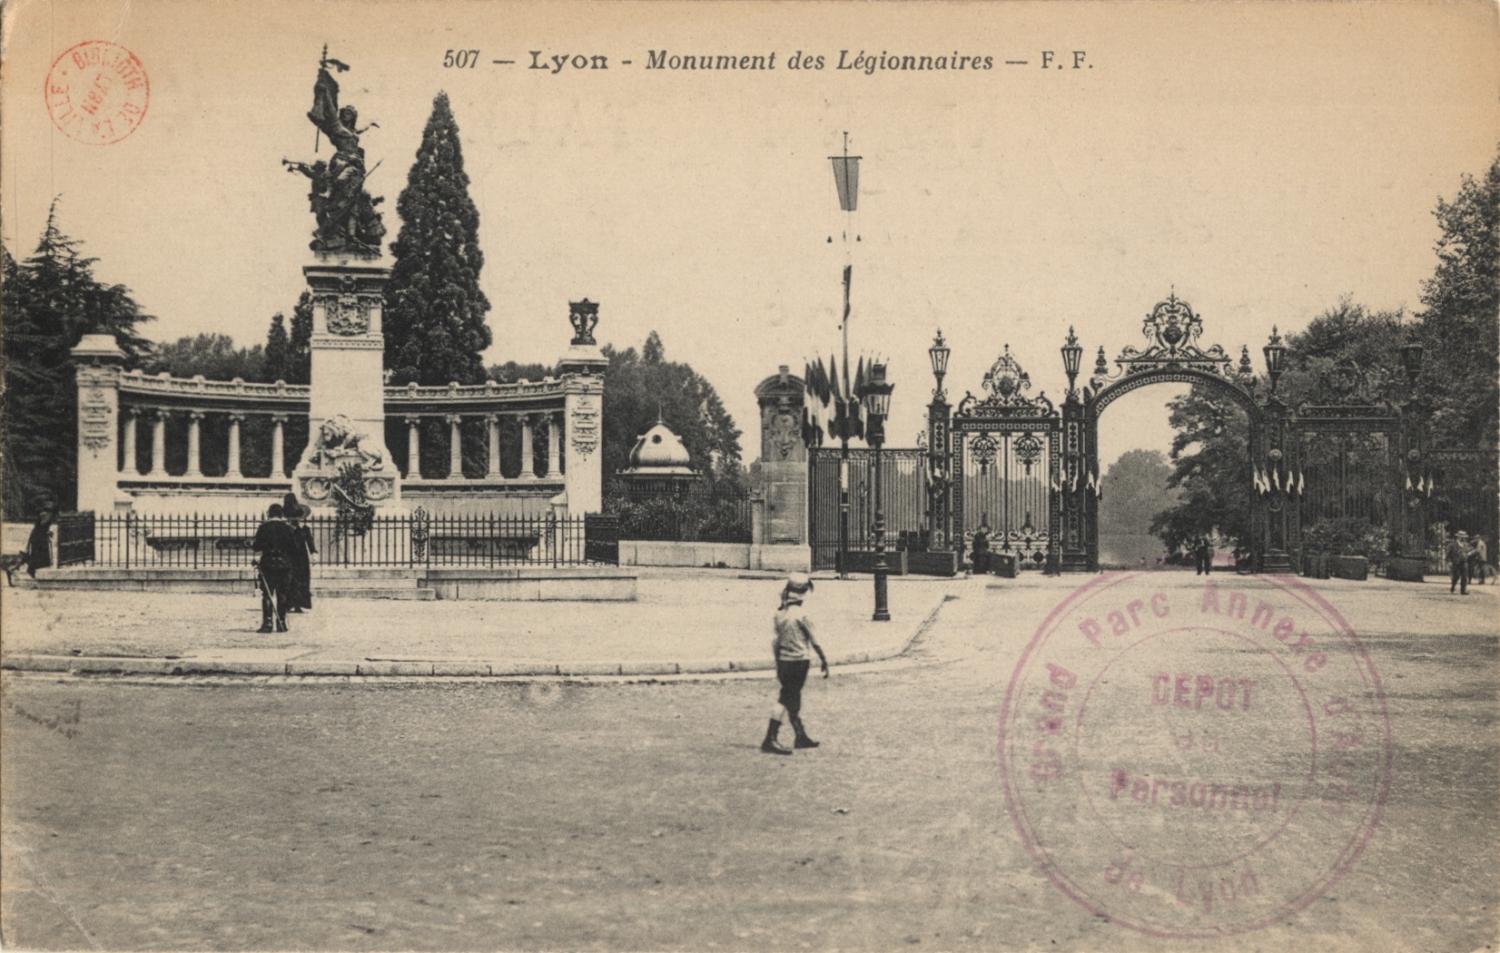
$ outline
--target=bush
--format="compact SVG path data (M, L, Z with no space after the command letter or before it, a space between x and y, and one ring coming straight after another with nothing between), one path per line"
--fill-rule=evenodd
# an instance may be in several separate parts
M1391 541L1389 531L1364 517L1341 517L1320 519L1305 530L1303 538L1310 552L1337 555L1363 556L1375 561L1382 561L1390 553Z

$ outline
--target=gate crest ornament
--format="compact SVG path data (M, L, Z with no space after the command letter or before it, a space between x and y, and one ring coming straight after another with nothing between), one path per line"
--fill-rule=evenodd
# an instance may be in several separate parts
M1144 320L1141 330L1148 344L1143 348L1124 346L1115 361L1120 371L1110 376L1101 350L1089 385L1096 390L1118 379L1147 371L1189 369L1231 378L1233 374L1233 362L1220 345L1202 346L1197 343L1202 333L1203 321L1187 302L1177 298L1173 291L1166 300L1158 302Z
M1053 414L1055 407L1042 391L1035 398L1026 395L1032 384L1029 375L1014 357L1006 343L1001 355L984 375L981 383L987 395L981 400L968 391L955 410L959 414L1002 416L1036 416Z

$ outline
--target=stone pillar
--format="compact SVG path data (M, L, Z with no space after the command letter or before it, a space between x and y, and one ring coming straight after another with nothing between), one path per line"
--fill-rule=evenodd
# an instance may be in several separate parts
M227 478L236 479L242 478L241 459L241 424L244 418L244 414L239 412L231 412L228 416L228 460L226 474Z
M560 474L560 452L562 437L562 412L553 412L548 415L547 424L548 429L547 436L548 440L546 478L555 480Z
M486 414L488 442L488 473L491 479L499 479L502 475L501 467L500 422L500 416L494 413Z
M420 416L411 415L404 418L408 427L407 466L404 477L408 479L421 479L420 465L421 461L420 450L420 426L421 420Z
M448 479L462 478L462 452L460 422L462 418L458 414L449 414L444 416L450 427L450 455Z
M75 367L78 418L76 456L77 466L77 510L103 514L112 512L118 491L118 419L120 382L125 355L117 346L113 335L83 335L71 352Z
M201 423L204 417L204 413L200 411L189 411L188 451L186 466L184 475L188 477L201 477Z
M602 508L602 451L603 375L608 362L597 345L592 333L598 321L598 304L587 299L570 303L570 320L575 332L569 348L559 363L565 398L566 435L570 443L564 493L569 513L574 516L600 512Z
M137 435L140 412L139 408L131 407L126 410L126 422L124 432L122 463L120 470L124 474L138 475L137 458Z
M755 389L761 420L761 441L758 490L763 495L765 508L759 535L751 537L756 544L808 544L808 454L801 429L805 393L803 380L789 373L788 366L782 365L776 374L763 380Z
M534 445L530 414L521 414L520 419L521 451L521 468L519 476L524 480L530 480L535 479Z
M280 478L286 475L284 456L284 426L287 420L287 414L273 414L272 449L271 478Z
M385 443L385 381L383 363L383 291L391 273L388 260L345 253L316 253L315 262L302 268L313 302L308 420L310 439L293 473L294 488L300 498L313 501L314 506L333 506L327 487L346 464L357 463L364 471L366 498L378 506L399 506L401 478ZM325 424L335 425L325 432L341 434L329 447L322 446Z
M165 460L166 424L169 414L165 409L158 409L153 412L152 427L151 463L148 475L159 477L166 475Z

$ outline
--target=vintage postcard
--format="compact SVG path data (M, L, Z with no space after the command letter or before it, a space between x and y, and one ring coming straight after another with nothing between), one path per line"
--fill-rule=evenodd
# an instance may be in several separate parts
M1500 11L1493 2L479 2L475 0L13 0L0 7L0 308L3 366L0 666L0 944L11 950L1473 951L1500 943L1497 536L1500 250Z

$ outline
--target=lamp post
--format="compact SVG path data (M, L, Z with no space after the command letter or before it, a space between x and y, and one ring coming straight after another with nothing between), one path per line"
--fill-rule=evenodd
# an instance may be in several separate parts
M867 437L874 450L875 482L874 540L875 544L874 591L875 603L872 617L874 621L889 621L887 590L888 567L885 553L883 503L883 478L880 462L881 450L884 440L884 425L889 409L893 385L886 380L886 366L882 362L871 365L863 397L868 417Z
M1424 355L1424 347L1413 334L1400 348L1400 356L1407 383L1409 389L1414 389L1420 373Z
M1278 381L1283 371L1283 362L1286 349L1277 329L1274 325L1269 341L1263 348L1270 384L1271 396L1275 395Z
M947 480L946 469L950 422L946 394L942 386L951 352L939 328L929 351L930 362L935 381L932 398L928 406L928 427L927 432L929 484L928 527L927 547L932 551L946 549Z
M1076 396L1077 392L1075 383L1080 367L1082 348L1078 341L1074 328L1071 325L1064 345L1061 350L1068 382L1067 396L1071 398Z

